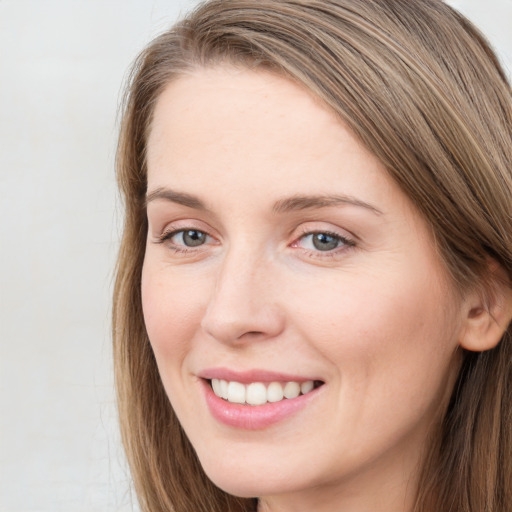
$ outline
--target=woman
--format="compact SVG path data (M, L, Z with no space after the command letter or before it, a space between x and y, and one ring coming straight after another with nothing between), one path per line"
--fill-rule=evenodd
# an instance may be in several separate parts
M512 509L511 423L512 211L512 101L510 88L491 50L469 22L438 0L219 0L207 2L147 48L136 63L127 95L118 154L118 176L127 209L115 291L114 334L117 383L123 439L143 511L411 511L504 512Z

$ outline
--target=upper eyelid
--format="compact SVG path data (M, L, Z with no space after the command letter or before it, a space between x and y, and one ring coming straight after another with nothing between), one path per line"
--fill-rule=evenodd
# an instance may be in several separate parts
M177 234L186 232L187 231L196 231L205 234L207 237L214 238L210 233L203 229L200 229L192 227L183 227L185 228L168 229L170 230L165 229L160 236L160 238L165 239L171 238Z
M195 219L188 219L184 218L175 220L165 223L161 229L154 229L153 232L157 234L158 237L163 236L170 233L183 231L190 230L196 230L204 233L215 238L216 238L215 230L213 229L203 221Z
M319 233L323 233L338 237L343 239L347 239L353 241L354 243L359 241L359 237L352 232L346 229L347 228L342 228L331 223L312 221L314 222L307 222L300 226L298 232L294 230L295 235L293 236L296 240L303 236L311 234ZM324 227L317 225L322 223ZM329 226L325 228L325 224L329 224Z
M355 243L360 241L358 236L345 228L342 228L330 222L324 221L309 220L291 230L288 235L291 240L288 244L293 244L305 236L322 233ZM204 221L196 219L178 219L168 223L161 229L153 231L155 238L161 239L170 237L180 232L191 230L196 230L218 241L222 240L223 237L214 229L210 225L205 225Z
M306 232L295 239L295 241L291 243L294 244L300 240L311 236L319 234L324 234L336 238L344 244L348 246L356 246L356 241L351 236L347 236L334 232L326 230L317 230L315 231L310 231Z

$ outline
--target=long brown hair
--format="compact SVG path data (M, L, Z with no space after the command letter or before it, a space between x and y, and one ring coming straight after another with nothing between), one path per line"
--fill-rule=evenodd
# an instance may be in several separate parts
M215 487L205 475L190 444L178 422L163 389L143 321L140 288L147 227L145 213L146 175L145 148L155 102L164 87L174 78L193 69L228 61L237 65L268 68L302 84L329 106L376 156L430 224L439 251L460 293L488 278L489 257L512 279L512 92L496 58L481 34L463 17L439 0L214 0L205 3L149 45L136 60L125 99L117 162L118 181L125 203L125 222L117 269L113 325L115 366L122 437L143 512L213 512L248 511L255 507L254 500L234 498ZM480 353L464 352L462 368L444 419L430 441L420 482L415 510L423 512L509 512L512 508L512 334L510 326L496 348Z

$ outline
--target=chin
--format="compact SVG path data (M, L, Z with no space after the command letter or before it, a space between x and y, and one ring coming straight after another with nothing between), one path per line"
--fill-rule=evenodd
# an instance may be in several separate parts
M297 471L293 472L294 477L286 477L286 469L274 466L270 468L268 464L258 465L251 465L249 457L242 462L233 460L234 464L226 464L226 459L219 464L219 461L212 461L203 465L203 469L210 480L218 487L225 492L234 496L245 498L249 498L274 495L293 491L296 485L290 486L291 480L296 484Z

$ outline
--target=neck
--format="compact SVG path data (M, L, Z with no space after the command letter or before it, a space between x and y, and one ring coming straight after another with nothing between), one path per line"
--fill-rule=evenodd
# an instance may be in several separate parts
M333 478L330 484L314 487L300 491L292 491L277 495L261 497L258 502L258 512L336 512L411 512L414 508L419 480L419 466L422 458L419 453L415 453L407 460L394 458L393 454L378 461L369 461L366 468L362 468L356 475L351 475L338 479Z

